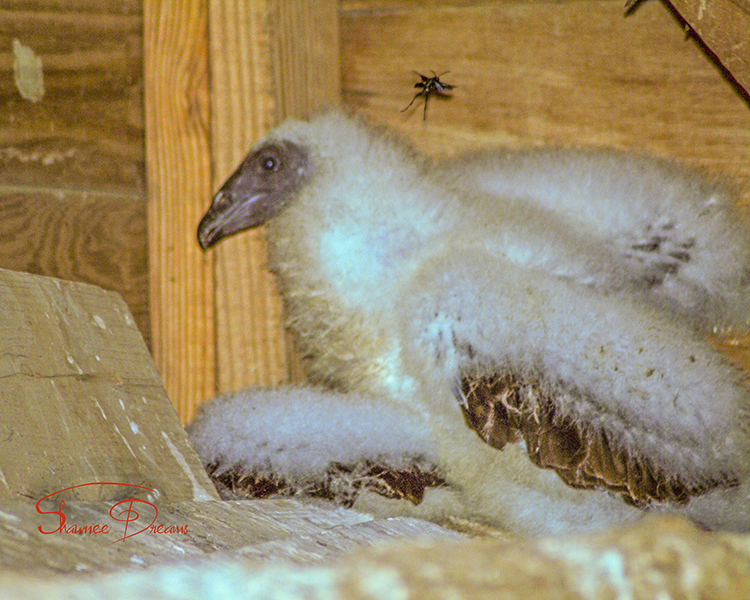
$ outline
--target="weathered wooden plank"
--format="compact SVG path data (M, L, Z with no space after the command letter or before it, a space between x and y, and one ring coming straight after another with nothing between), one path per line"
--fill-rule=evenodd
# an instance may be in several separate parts
M130 514L131 521L126 524L111 517L112 502L67 502L62 510L56 503L42 503L39 508L44 514L37 513L34 502L0 503L0 579L9 574L46 578L56 574L98 574L127 569L140 569L166 563L187 562L193 565L234 561L258 565L282 561L303 565L331 562L354 550L391 540L408 539L456 540L462 537L437 525L414 519L379 519L322 503L318 505L279 498L238 502L194 502L134 504L139 514ZM65 516L64 530L60 530L59 511ZM118 516L121 506L113 512Z
M0 570L47 576L53 573L107 572L120 568L144 567L169 561L201 558L216 552L235 551L241 548L258 560L263 560L262 545L271 542L291 541L300 536L311 537L333 529L350 530L358 524L372 522L372 517L331 506L314 506L290 499L274 499L238 502L207 501L170 503L158 500L149 505L136 501L137 514L131 513L129 523L118 521L109 514L115 501L80 502L68 500L62 510L65 520L65 529L60 529L59 500L40 502L38 513L35 502L0 502ZM147 530L152 520L165 534ZM73 533L96 525L100 526L96 532ZM131 492L125 490L120 498L131 498ZM336 548L333 544L329 552L334 553ZM119 515L120 506L113 514Z
M378 545L345 556L342 560L309 566L286 563L258 565L228 557L221 564L213 559L166 565L142 572L132 571L88 578L28 576L7 573L2 590L9 596L45 600L104 597L115 600L137 597L168 597L178 599L205 597L258 598L304 598L308 600L407 598L414 600L441 598L484 600L527 600L657 598L710 598L714 600L736 600L750 596L750 553L747 536L702 531L682 520L655 517L642 523L589 536L499 540L425 539Z
M71 486L95 482L110 482L139 485L156 490L148 497L166 502L217 497L164 391L158 372L128 309L120 296L93 286L0 269L0 483L0 497L36 499ZM71 497L82 499L122 498L119 486L96 486L76 488Z
M646 2L626 18L619 0L594 0L585 2L547 2L501 3L462 8L342 14L342 87L344 103L408 135L421 148L433 154L447 154L459 149L500 144L514 146L545 143L612 146L642 149L726 174L745 184L750 178L750 110L692 40L685 40L684 31L661 3ZM443 79L458 86L448 101L431 101L427 122L423 123L420 105L400 114L413 95L414 70L452 71Z
M146 100L146 142L149 189L149 237L152 346L155 359L169 395L183 419L189 419L197 402L214 395L214 295L212 287L212 254L203 254L197 245L195 231L212 191L209 140L207 2L165 3L155 0L145 0L144 5L144 25Z
M337 100L339 87L338 37L336 3L332 0L312 3L301 0L239 0L228 2L214 0L210 5L212 141L215 190L237 165L254 141L272 126L284 118L303 115L310 110ZM232 390L251 384L269 385L300 378L290 341L283 331L281 306L272 277L265 270L265 247L262 230L229 239L215 249L217 380L218 391ZM211 198L205 197L204 208Z
M669 0L669 2L718 59L731 76L743 89L746 98L750 98L750 3L746 0Z
M30 188L11 188L0 185L0 268L22 271L69 280L90 283L120 293L128 305L146 342L150 344L150 329L148 299L148 260L145 197L135 194L131 195L64 191L41 191Z
M27 2L12 0L0 9L0 124L0 181L7 184L132 193L144 191L142 25L140 1L129 0L117 3L85 0L62 4L51 0Z

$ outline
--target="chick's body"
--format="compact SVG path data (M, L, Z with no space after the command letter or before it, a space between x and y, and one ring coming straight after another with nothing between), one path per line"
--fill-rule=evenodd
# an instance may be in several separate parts
M316 383L345 392L340 401L366 405L374 421L386 414L414 422L449 485L413 511L437 520L452 515L478 519L518 531L537 532L580 530L643 517L644 510L680 510L709 526L745 528L750 524L747 496L749 396L740 373L706 344L700 331L710 327L742 327L747 319L748 234L732 217L732 197L717 184L660 161L608 151L485 152L444 162L428 162L388 135L335 110L306 122L290 121L272 132L238 172L251 170L252 159L289 169L280 205L268 218L269 266L279 277L287 317ZM233 176L203 220L198 236L204 248L249 225L247 203L270 205L274 185Z

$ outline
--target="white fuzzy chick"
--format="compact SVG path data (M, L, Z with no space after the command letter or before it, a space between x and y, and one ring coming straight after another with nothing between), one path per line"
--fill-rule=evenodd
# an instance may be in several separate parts
M443 161L429 161L386 133L338 110L284 123L256 145L218 193L197 231L204 250L227 236L267 222L270 269L279 276L287 317L316 384L342 393L288 389L271 393L245 392L208 404L189 429L204 463L294 482L297 492L324 476L321 465L382 465L404 473L404 457L436 477L424 484L424 500L412 512L439 520L451 514L526 533L581 531L637 519L650 511L680 511L709 528L750 529L750 393L742 373L706 343L707 329L746 328L750 314L750 236L734 210L735 198L718 183L663 161L609 150L487 151ZM409 503L391 499L377 510L406 513ZM355 505L369 495L352 496Z

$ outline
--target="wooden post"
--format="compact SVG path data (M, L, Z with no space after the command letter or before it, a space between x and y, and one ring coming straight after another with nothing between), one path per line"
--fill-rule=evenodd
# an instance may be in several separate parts
M173 5L147 0L144 4L147 136L150 211L151 301L154 355L168 391L182 419L189 420L199 403L217 393L253 384L271 385L301 377L288 339L283 330L280 301L271 276L265 270L265 251L262 230L233 237L204 255L195 242L195 228L214 191L238 163L256 139L281 120L339 100L338 14L335 0L310 3L303 0L211 0Z
M207 48L207 5L205 1L164 3L157 0L145 0L144 5L144 54L147 170L149 203L150 294L153 354L169 395L182 420L189 419L197 402L213 395L215 390L214 357L214 317L211 255L202 254L197 244L195 229L210 197L212 187L210 165Z
M210 0L210 54L212 125L212 151L216 190L236 167L255 141L269 129L286 118L303 116L311 110L339 99L338 19L335 1L309 2L302 0ZM265 269L265 243L263 230L256 230L223 241L215 250L217 389L222 392L250 385L272 385L301 378L288 335L284 333L281 307L273 278Z

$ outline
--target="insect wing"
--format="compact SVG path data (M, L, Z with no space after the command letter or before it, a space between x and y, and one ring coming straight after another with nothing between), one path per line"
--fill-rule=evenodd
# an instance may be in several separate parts
M446 83L440 82L440 81L436 79L433 83L436 92L442 92L448 90L452 90L455 86Z

